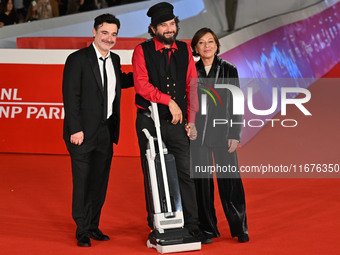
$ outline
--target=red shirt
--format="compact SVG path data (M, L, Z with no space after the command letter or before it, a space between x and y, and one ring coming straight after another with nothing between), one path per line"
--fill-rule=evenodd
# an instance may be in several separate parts
M146 66L143 49L141 45L138 45L135 49L132 57L133 71L134 85L136 93L138 94L147 100L166 105L168 105L171 98L171 96L167 94L163 93L156 87L153 84L149 83L149 79L148 72ZM188 48L189 58L186 80L187 109L188 122L194 123L196 114L198 111L197 82L197 72L191 50L187 44ZM164 45L155 38L153 38L155 43L155 47L156 51L163 51ZM169 56L173 52L178 49L176 42L174 42L169 52ZM190 94L190 86L191 88L191 97ZM142 108L138 104L137 107ZM193 77L193 82L190 82Z

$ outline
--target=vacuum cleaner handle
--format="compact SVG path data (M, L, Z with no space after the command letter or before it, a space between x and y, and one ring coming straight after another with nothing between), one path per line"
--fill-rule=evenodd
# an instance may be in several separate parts
M151 106L149 108L151 112L151 117L153 120L155 124L157 138L159 151L161 166L163 178L164 187L166 200L167 210L168 213L172 212L172 208L171 203L169 189L167 174L165 160L163 148L162 135L161 137L160 123L158 111L157 103L153 102L151 102Z

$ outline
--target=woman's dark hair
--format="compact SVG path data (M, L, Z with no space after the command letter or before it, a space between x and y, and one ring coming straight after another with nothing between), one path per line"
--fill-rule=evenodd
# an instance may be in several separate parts
M153 31L151 27L152 27L156 30L158 24L154 26L151 24L150 24L148 28L148 33L152 36L150 37L155 37L155 33ZM179 30L179 26L178 25L180 21L179 20L177 16L175 16L174 20L175 18L175 21L177 30L177 34Z
M120 27L120 23L119 19L117 19L114 15L107 13L96 17L94 21L94 29L97 30L98 30L98 27L104 23L115 24L116 24L119 31Z
M18 16L16 11L14 7L14 0L12 0L12 9L9 14L8 16L10 20L10 23L4 24L7 25L14 24L19 22ZM0 14L5 14L7 10L7 5L9 1L10 0L2 0L0 4Z
M209 33L211 33L213 37L215 42L217 45L217 50L215 54L217 55L220 51L220 43L215 33L209 28L207 28L206 27L198 30L193 37L191 43L191 45L193 56L199 56L199 54L195 51L195 47L200 39L206 34Z
M9 10L7 10L7 5L9 1L10 0L3 0L2 2L1 0L0 7L0 13L4 13ZM13 7L11 11L12 13L14 9L14 5L12 0L12 5Z

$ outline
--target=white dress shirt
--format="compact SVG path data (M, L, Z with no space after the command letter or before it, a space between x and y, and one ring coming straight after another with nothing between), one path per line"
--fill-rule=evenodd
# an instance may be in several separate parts
M115 72L113 64L110 53L109 51L106 57L102 56L96 47L94 43L92 43L96 52L99 67L101 75L102 83L103 87L104 85L104 80L103 65L103 61L99 59L102 58L108 58L106 61L106 70L108 82L108 101L107 108L108 106L107 113L107 118L109 118L112 114L113 106L113 102L115 97L116 79Z

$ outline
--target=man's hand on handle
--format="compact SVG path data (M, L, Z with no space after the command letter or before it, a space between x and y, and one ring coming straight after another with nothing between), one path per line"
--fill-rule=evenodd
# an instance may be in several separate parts
M173 124L182 123L183 119L182 111L181 110L177 104L174 100L170 99L169 104L168 104L170 112L172 115L172 119L171 123Z

